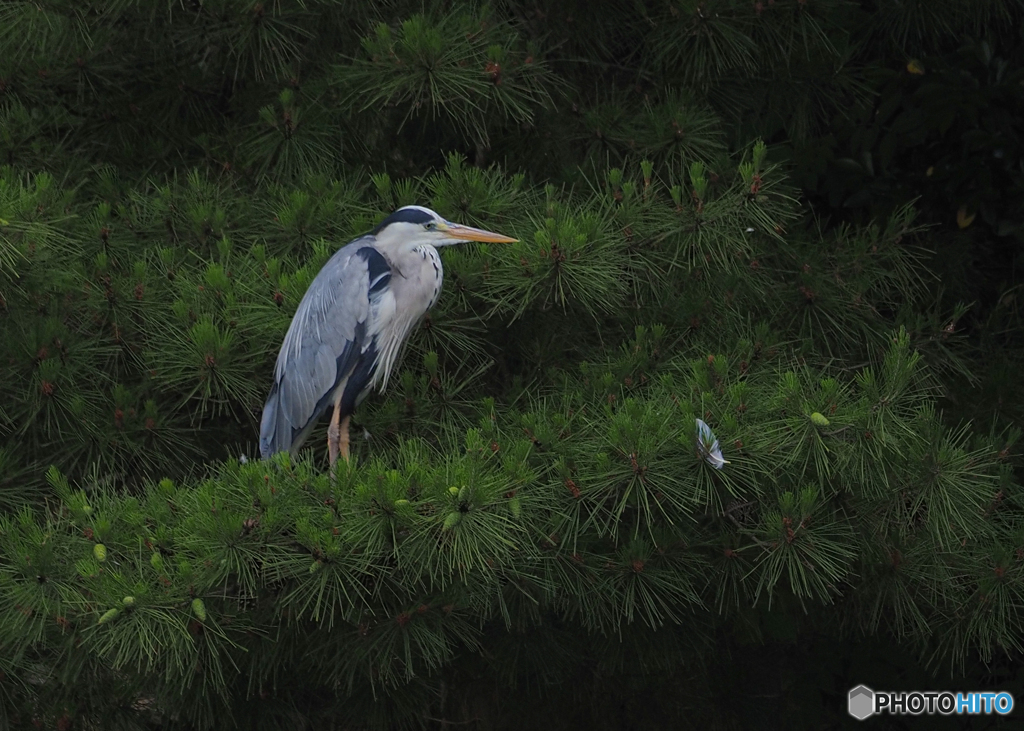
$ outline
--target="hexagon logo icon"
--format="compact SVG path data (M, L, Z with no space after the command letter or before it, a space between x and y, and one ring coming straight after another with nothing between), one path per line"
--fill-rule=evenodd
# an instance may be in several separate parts
M874 692L869 688L863 685L859 685L849 691L848 702L848 711L850 715L858 720L864 720L873 714L873 706Z

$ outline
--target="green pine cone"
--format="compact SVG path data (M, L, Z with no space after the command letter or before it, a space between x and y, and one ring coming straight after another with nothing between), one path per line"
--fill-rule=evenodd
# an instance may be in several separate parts
M93 552L94 556L98 561L103 562L107 559L107 550L104 544L98 543L93 546Z
M113 619L119 614L120 610L116 608L113 608L104 613L99 619L97 623L99 624L103 624Z
M462 516L460 512L455 511L450 513L449 513L444 522L444 529L449 530L455 527L460 521Z
M810 420L817 426L822 427L826 427L830 425L830 420L819 412L813 412L810 416Z
M207 617L205 605L199 597L192 600L191 608L196 617L201 621L205 621Z

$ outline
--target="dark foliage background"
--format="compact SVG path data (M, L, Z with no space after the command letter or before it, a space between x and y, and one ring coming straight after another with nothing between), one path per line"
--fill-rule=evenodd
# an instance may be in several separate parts
M0 652L0 727L84 728L666 728L843 728L847 689L1000 689L1024 699L1024 540L1017 440L1024 420L1021 261L1024 214L1024 4L1018 0L714 0L455 2L50 0L0 3ZM389 392L370 398L357 414L356 467L330 482L321 438L299 460L255 461L258 420L280 341L310 280L335 249L407 203L427 204L450 218L519 236L518 245L447 248L445 294L414 337ZM716 472L694 449L694 418L710 423L730 464ZM928 728L963 728L967 722L927 717ZM1011 727L1015 719L983 718L970 727Z

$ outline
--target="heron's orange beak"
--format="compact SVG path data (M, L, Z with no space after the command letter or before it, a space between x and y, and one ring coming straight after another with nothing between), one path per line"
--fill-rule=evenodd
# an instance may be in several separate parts
M458 224L448 224L445 233L448 237L461 240L474 241L493 243L510 243L517 242L517 239L488 231Z

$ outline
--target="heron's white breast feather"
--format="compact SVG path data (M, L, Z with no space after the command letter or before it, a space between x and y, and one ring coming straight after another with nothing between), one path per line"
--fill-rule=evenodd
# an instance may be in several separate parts
M392 370L399 359L407 337L436 299L441 283L442 271L440 259L434 247L423 245L404 250L400 249L389 251L393 272L388 288L379 298L376 311L371 313L371 321L379 355L372 383L379 391L387 386Z
M380 294L372 305L370 321L370 333L374 338L378 352L376 368L374 370L373 385L383 389L387 382L404 337L401 327L402 316L398 312L394 291L389 289Z

